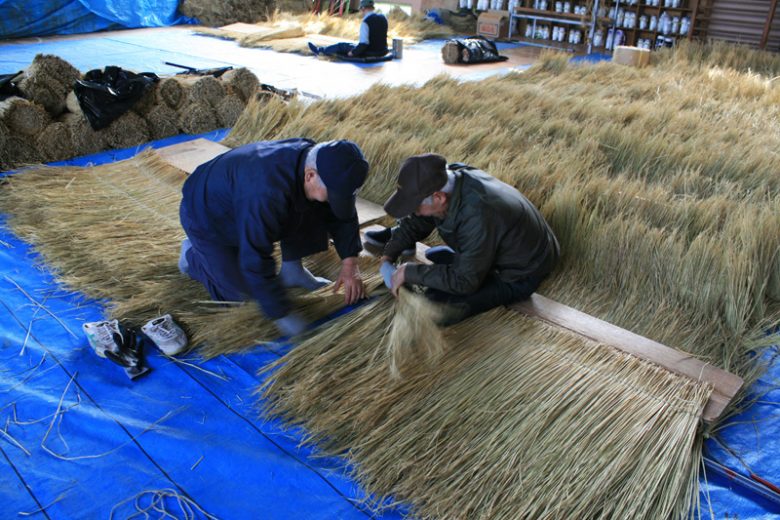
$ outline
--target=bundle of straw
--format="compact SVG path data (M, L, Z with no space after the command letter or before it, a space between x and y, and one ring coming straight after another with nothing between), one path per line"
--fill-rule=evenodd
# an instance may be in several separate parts
M388 504L387 497L410 504L414 516L424 518L685 518L697 499L697 477L702 438L697 435L698 417L712 389L638 359L500 309L445 330L446 350L436 363L409 367L401 380L387 368L393 364L392 341L385 333L399 313L409 313L403 298L393 307L387 296L344 316L267 368L268 378L260 389L266 413L307 429L307 440L328 455L347 455L349 465L367 492L377 495L371 505L379 509ZM434 325L431 321L419 330L427 334Z
M66 97L73 88L75 81L81 78L81 74L76 68L57 56L38 54L34 58L32 63L25 73L19 84L19 88L22 92L24 97L41 105L55 117L66 109Z

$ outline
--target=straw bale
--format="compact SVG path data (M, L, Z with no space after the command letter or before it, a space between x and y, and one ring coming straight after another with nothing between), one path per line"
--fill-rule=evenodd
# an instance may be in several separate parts
M26 71L24 77L19 84L19 88L27 99L38 103L45 107L48 112L54 116L58 115L66 109L66 97L73 88L74 82L81 77L80 72L67 62L56 56L37 54L31 65Z
M238 119L243 111L246 105L238 96L231 95L227 95L216 105L216 112L219 123L221 127L232 127Z
M206 103L214 108L225 95L225 88L220 80L212 76L201 76L203 77L191 78L190 88L188 89L189 103Z
M0 161L8 167L15 167L43 163L43 157L36 147L34 139L27 136L22 136L11 134L6 140L5 146L1 151L0 156Z
M228 93L238 96L242 101L247 102L254 96L258 89L259 83L257 76L244 66L240 68L228 71L224 74L220 78L225 86Z
M106 131L96 131L92 128L88 121L83 115L67 113L59 119L69 127L74 154L74 156L80 156L93 154L103 150L107 147L105 140L106 138Z
M7 126L1 121L0 122L0 149L4 149L6 141L9 136L10 132Z
M152 84L144 93L140 99L132 106L132 110L141 116L145 116L156 106L158 97L157 92L160 83L158 82Z
M278 40L283 40L297 38L302 38L306 36L304 29L299 25L293 25L285 27L279 27L271 28L266 31L261 31L244 35L238 41L240 46L247 47L254 47L261 46L262 42L266 42Z
M177 112L164 104L154 106L148 113L145 118L148 124L152 140L159 139L179 134L178 120L178 116Z
M76 152L73 144L70 126L63 122L54 122L47 126L36 138L36 145L41 155L44 162L48 162L57 161L73 157Z
M423 296L415 294L403 288L399 293L399 297L395 306L386 345L390 373L392 378L399 379L411 370L417 370L434 366L439 360L446 349L445 342L441 329L437 325L445 314L446 310L434 305Z
M12 97L0 102L0 119L8 128L11 133L29 136L34 136L42 131L49 121L49 117L44 108L38 104L19 97Z
M218 127L217 115L215 111L209 104L201 102L193 102L185 106L179 111L178 118L179 127L184 133L193 134L198 134L213 130Z
M181 106L185 101L187 96L184 87L178 78L172 77L170 78L164 78L159 82L159 86L156 90L158 101L164 103L169 107L175 110L181 107Z
M139 145L148 142L150 138L148 126L145 120L141 116L131 111L130 110L112 122L108 127L103 130L106 144L111 148L126 148Z
M216 2L208 0L182 0L179 7L180 12L186 16L196 18L203 25L214 27L240 22L251 23L265 19L274 9L274 0L220 0Z
M66 98L66 107L68 112L74 114L79 115L83 114L80 104L74 90L71 90L68 94Z

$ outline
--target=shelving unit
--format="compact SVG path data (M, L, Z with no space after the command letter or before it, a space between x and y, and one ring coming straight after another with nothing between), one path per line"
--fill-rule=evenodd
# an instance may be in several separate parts
M642 40L647 40L650 50L663 46L673 45L680 38L693 38L697 25L697 18L700 0L679 0L677 8L667 4L666 0L660 0L657 6L649 5L648 0L639 0L635 2L623 0L605 0L603 6L610 21L609 25L604 34L604 41L607 41L610 28L616 37L617 31L621 31L624 37L623 45L641 46ZM668 19L668 26L662 23L664 14ZM626 23L626 16L633 19L633 23Z
M650 5L653 0L589 0L562 2L546 1L546 9L540 9L538 0L520 0L514 9L510 9L509 38L531 45L582 53L590 53L595 51L610 52L614 47L614 40L620 30L624 40L619 44L637 46L643 40L648 40L651 50L663 45L673 45L679 38L693 38L700 28L701 20L699 9L701 4L707 4L707 0L678 0L678 7L666 6L666 0L659 0L659 6ZM576 44L568 41L555 41L551 34L554 27L568 36L573 29L581 32L581 42ZM587 8L585 14L556 11L556 4L583 7ZM684 18L687 24L685 33L679 31ZM662 14L668 21L668 27L661 23ZM633 19L633 23L625 23L626 14ZM644 17L645 28L640 28L641 21ZM651 21L654 16L656 21L651 30ZM677 18L676 28L672 23ZM609 38L610 30L614 36ZM622 16L617 15L622 11Z
M509 31L510 39L524 42L530 45L564 50L572 52L592 52L592 42L593 30L596 23L599 0L594 0L579 2L573 1L561 2L549 1L547 9L534 8L534 0L521 0L518 5L510 15ZM563 41L556 41L550 37L539 37L539 28L562 28L568 37L573 29L580 31L582 43L571 43L565 37ZM586 7L586 14L576 14L572 12L555 11L555 4L568 4L569 6Z

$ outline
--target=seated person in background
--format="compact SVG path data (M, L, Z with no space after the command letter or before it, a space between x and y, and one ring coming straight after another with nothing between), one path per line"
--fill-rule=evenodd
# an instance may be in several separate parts
M420 285L426 288L425 294L430 300L450 305L449 311L442 323L448 325L493 308L529 298L555 266L559 256L559 244L550 227L536 207L514 188L477 169L461 164L447 165L444 157L432 153L406 158L400 169L397 188L384 207L389 215L401 219L398 227L385 234L388 241L384 248L380 271L395 295L404 283ZM435 228L447 246L430 247L425 256L434 264L403 263L396 269L393 264L404 249L413 248L415 243L429 236Z
M253 143L233 149L197 167L184 183L180 212L181 222L187 237L182 243L179 267L181 272L202 283L215 301L233 301L256 300L266 316L274 321L283 334L291 336L301 333L308 324L294 312L285 288L296 287L314 290L331 282L315 276L302 265L302 258L328 249L328 236L332 237L343 265L333 292L343 285L346 303L352 304L366 295L358 267L357 254L361 251L355 193L365 181L369 166L358 146L350 141L332 141L316 144L307 138ZM281 269L277 271L274 250L275 242L280 242L282 260Z
M325 47L318 47L309 41L308 46L315 56L322 54L329 56L364 57L375 57L384 56L388 53L387 40L388 21L383 14L374 12L374 0L361 0L359 6L360 13L364 16L360 28L359 42L357 45L345 42L339 43Z

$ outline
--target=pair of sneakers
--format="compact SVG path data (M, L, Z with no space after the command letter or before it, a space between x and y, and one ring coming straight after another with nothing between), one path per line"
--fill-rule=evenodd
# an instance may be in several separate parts
M104 320L106 321L84 323L82 327L91 347L99 357L107 358L125 368L126 373L130 379L135 379L149 372L149 368L144 365L143 354L143 337L135 330L125 327L116 320ZM187 337L181 328L175 323L170 315L166 314L150 321L141 327L142 334L151 341L166 355L172 356L181 352L187 347Z
M364 245L368 251L373 254L380 255L382 254L386 245L390 240L395 229L388 227L381 230L372 230L364 232ZM413 247L402 251L401 256L410 257L415 255L416 251Z

